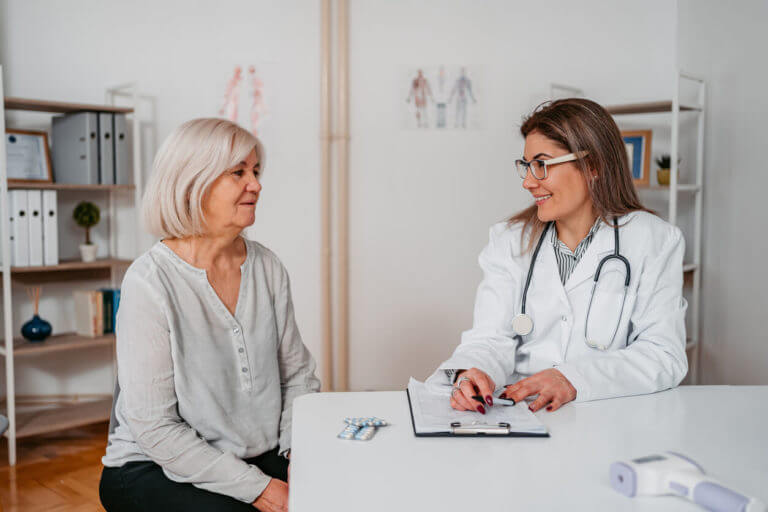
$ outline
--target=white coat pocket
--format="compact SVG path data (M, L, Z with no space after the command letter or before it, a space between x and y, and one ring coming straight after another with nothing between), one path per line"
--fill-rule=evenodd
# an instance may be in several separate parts
M634 293L619 291L601 289L600 284L594 293L587 318L584 335L587 346L601 350L625 348L629 332L629 321L636 297Z

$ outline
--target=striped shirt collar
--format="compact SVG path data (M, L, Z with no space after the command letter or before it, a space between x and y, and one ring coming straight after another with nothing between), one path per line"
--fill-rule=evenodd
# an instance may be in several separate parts
M595 233L600 229L602 222L602 218L598 217L587 235L577 246L575 251L571 251L569 247L558 238L556 226L553 224L550 234L550 241L553 245L562 284L565 284L576 266L579 262L594 238Z

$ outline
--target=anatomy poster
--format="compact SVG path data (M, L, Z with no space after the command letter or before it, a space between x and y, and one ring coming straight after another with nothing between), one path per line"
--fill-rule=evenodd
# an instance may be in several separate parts
M418 129L457 130L477 129L481 127L481 112L482 98L479 92L477 71L467 66L457 65L439 65L411 68L403 73L400 81L402 85L401 96L403 103L403 119L404 127Z
M222 80L222 95L218 104L217 115L230 120L251 131L255 136L263 138L265 129L269 125L270 111L273 104L270 100L268 82L265 78L265 67L251 64L234 65L225 80Z

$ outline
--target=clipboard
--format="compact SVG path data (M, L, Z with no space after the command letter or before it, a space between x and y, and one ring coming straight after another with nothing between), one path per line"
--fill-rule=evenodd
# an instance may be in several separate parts
M447 424L445 431L435 432L418 432L416 428L416 422L414 416L414 409L410 390L406 388L406 393L408 400L409 410L414 436L419 437L530 437L547 438L551 436L547 431L539 433L537 432L527 432L515 431L511 424L507 422L500 422L493 424L485 424L477 422L468 423L454 422Z

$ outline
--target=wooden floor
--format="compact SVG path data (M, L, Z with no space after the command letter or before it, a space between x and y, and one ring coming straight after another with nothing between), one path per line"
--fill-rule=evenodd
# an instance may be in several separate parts
M106 445L108 426L106 422L94 425L20 440L17 446L17 466L8 467L7 444L5 439L0 440L0 511L5 512L27 511L66 512L80 512L103 511L98 498L98 484L102 468L101 461Z

